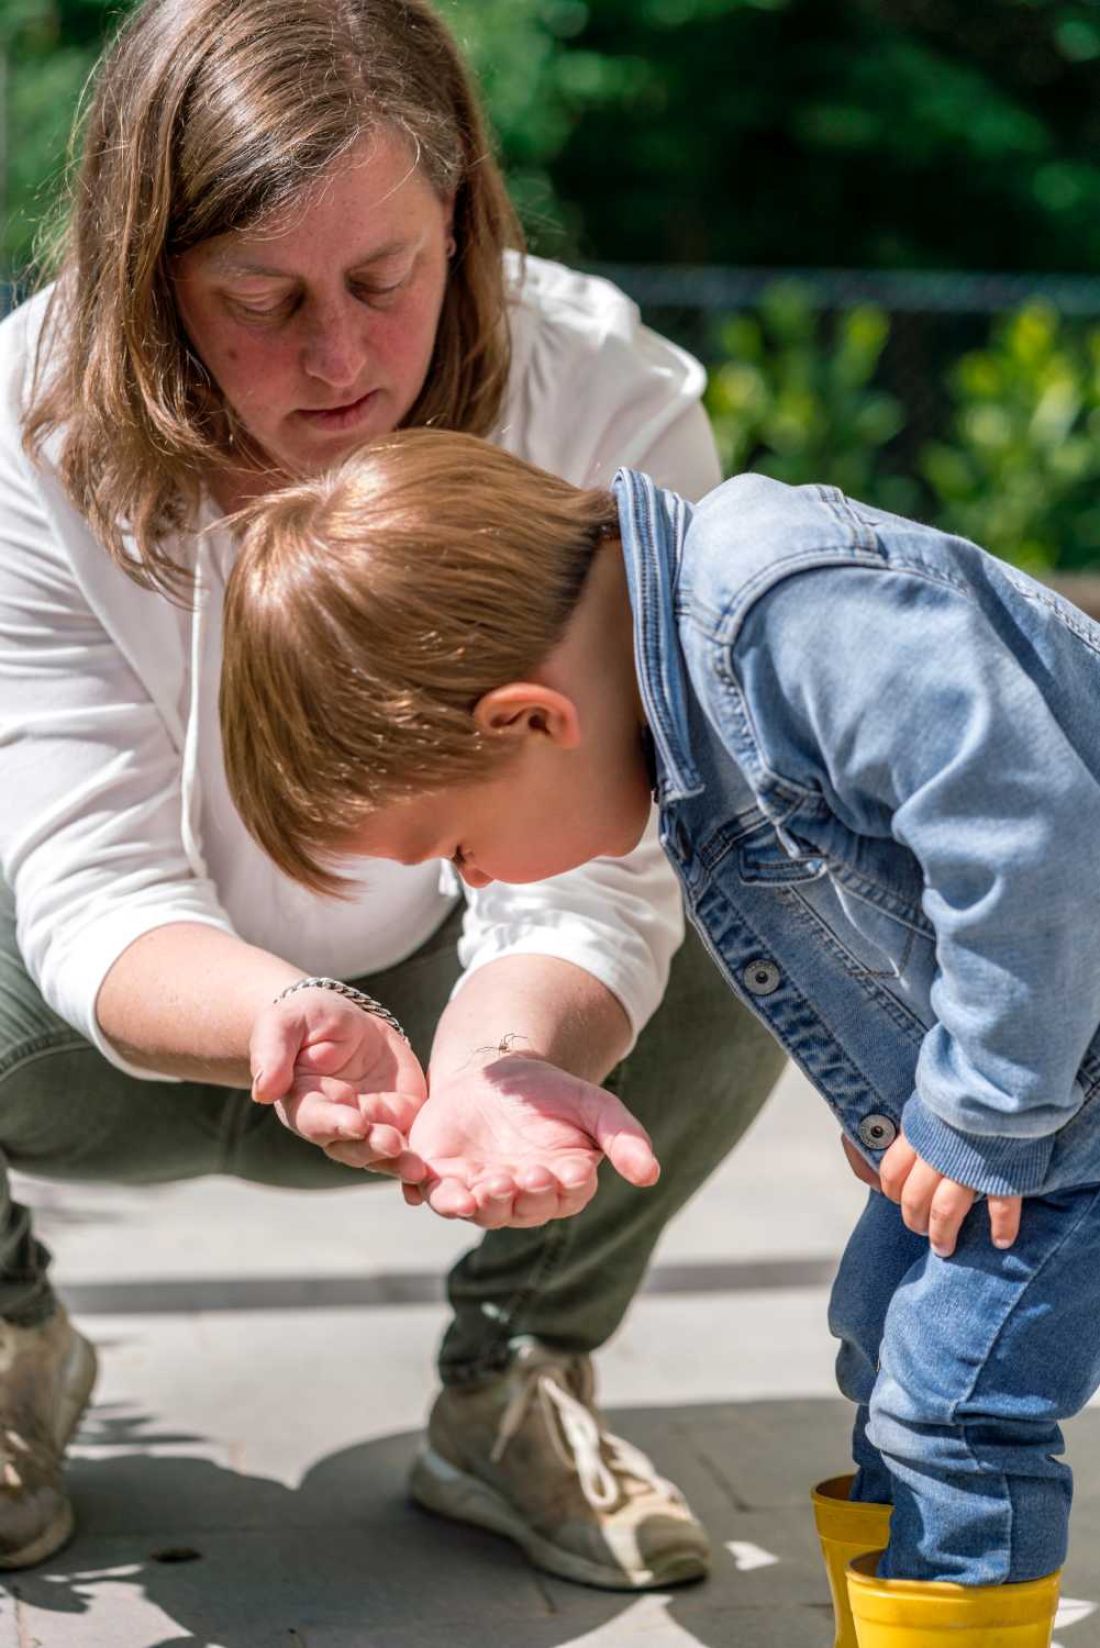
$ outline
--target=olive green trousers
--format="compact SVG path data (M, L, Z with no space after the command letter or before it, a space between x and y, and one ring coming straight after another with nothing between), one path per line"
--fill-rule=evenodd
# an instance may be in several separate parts
M639 1286L660 1231L738 1140L773 1086L783 1058L772 1040L730 993L692 932L675 958L664 1002L609 1083L649 1131L663 1169L654 1189L634 1190L605 1165L597 1194L581 1215L536 1229L490 1231L453 1267L447 1287L453 1316L441 1350L441 1376L450 1383L477 1379L507 1363L511 1340L527 1334L565 1351L592 1351L614 1332ZM0 916L0 1317L25 1323L41 1320L53 1310L46 1247L34 1237L28 1210L12 1199L7 1168L50 1179L137 1184L222 1174L271 1185L322 1190L381 1184L387 1180L336 1163L286 1129L271 1108L253 1105L247 1093L209 1084L144 1081L124 1075L47 1007L21 964L12 924ZM418 952L393 969L357 981L398 1015L423 1060L458 973L456 911ZM415 1243L415 1220L433 1215L409 1211L408 1242Z

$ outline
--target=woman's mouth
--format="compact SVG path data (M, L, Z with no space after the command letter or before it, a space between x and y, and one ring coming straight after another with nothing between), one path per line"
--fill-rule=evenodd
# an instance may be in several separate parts
M328 409L298 409L296 415L312 427L321 430L337 432L355 427L368 413L380 391L371 389L355 401Z

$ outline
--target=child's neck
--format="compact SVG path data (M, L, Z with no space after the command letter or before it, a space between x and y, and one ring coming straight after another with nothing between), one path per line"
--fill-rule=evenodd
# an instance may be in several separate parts
M569 675L573 689L580 683L590 684L610 701L622 704L625 712L640 727L645 719L638 683L634 651L633 618L621 541L617 538L606 540L597 551L563 640L550 661L553 666L559 663Z

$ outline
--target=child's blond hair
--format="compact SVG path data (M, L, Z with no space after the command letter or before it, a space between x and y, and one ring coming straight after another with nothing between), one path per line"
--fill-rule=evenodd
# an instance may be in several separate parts
M480 698L495 687L528 677L562 639L600 539L618 531L617 511L609 491L579 489L472 436L412 429L383 438L328 473L273 494L242 513L243 543L226 593L224 661L220 705L225 762L231 794L249 831L285 873L317 891L338 892L343 884L331 861L365 817L394 800L475 779L503 756L502 746L480 734L471 713Z

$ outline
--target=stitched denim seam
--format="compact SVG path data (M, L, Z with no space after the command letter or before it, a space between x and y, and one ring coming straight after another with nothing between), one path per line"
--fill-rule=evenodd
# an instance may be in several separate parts
M511 1327L516 1316L537 1294L559 1267L569 1241L570 1231L565 1228L564 1221L559 1221L554 1227L525 1284L516 1291L504 1312L503 1321Z
M830 855L824 854L830 875L855 897L888 915L899 924L909 928L912 933L927 938L935 938L935 927L919 908L892 888L854 869L843 861Z
M969 1437L970 1426L965 1421L960 1423L956 1417L960 1405L972 1399L997 1345L1030 1289L1039 1276L1061 1251L1095 1206L1100 1194L1098 1189L1087 1206L1083 1208L1073 1226L1065 1231L1060 1241L1048 1251L1040 1263L1022 1285L1009 1310L1005 1312L976 1370L965 1395L960 1397L951 1407L951 1423L955 1425L979 1475L987 1479L995 1474L1001 1479L1012 1522L1012 1501L1007 1486L1007 1473L1003 1471L994 1472L982 1471ZM1013 1531L1010 1527L1009 1552L1011 1559Z
M1022 1283L1011 1305L1001 1318L966 1391L951 1406L951 1424L960 1425L957 1416L958 1409L963 1403L972 1399L979 1382L999 1341L1032 1285L1060 1252L1086 1218L1100 1197L1100 1189L1096 1189L1088 1205L1082 1209L1072 1226L1066 1230L1060 1240L1046 1253L1041 1261Z
M0 1083L28 1064L53 1053L78 1051L88 1048L89 1044L81 1037L69 1031L50 1030L37 1037L22 1043L17 1047L8 1062L0 1065Z
M216 1131L216 1142L221 1165L220 1172L236 1176L237 1172L235 1161L239 1148L253 1118L249 1108L243 1106L239 1109L230 1102L234 1095L247 1090L241 1089L227 1089Z
M890 992L881 987L877 976L862 965L792 884L778 889L777 896L791 908L793 914L811 929L817 941L840 961L849 975L861 985L878 1008L886 1013L911 1042L922 1045L927 1029L916 1016Z
M563 1222L559 1222L547 1236L545 1246L535 1262L527 1279L512 1295L498 1316L498 1331L486 1347L466 1364L468 1370L476 1371L497 1366L492 1349L507 1346L517 1316L545 1284L557 1268L566 1246L568 1233L562 1227Z

